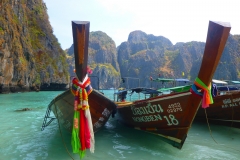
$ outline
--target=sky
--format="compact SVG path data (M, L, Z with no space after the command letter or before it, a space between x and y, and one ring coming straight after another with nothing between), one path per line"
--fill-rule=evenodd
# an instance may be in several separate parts
M53 28L54 34L64 50L70 47L73 43L71 21L90 21L90 31L101 31L106 33L110 37L111 37L118 47L123 42L127 41L129 34L133 31L140 30L148 34L152 34L156 36L163 36L169 39L174 45L178 42L185 42L196 41L205 42L206 40L207 32L209 21L214 21L229 22L231 25L231 29L230 34L240 34L240 0L43 0L46 4L50 23Z

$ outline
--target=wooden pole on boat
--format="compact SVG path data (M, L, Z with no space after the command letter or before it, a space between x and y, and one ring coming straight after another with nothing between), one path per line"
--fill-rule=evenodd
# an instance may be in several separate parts
M209 85L211 81L218 64L220 59L227 40L229 35L230 30L231 28L230 23L216 22L211 21L209 22L208 33L204 53L200 70L198 76L199 79L207 86ZM194 119L198 109L201 103L201 98L192 94L189 97L188 104L186 105L192 106L189 110L185 111L187 116L184 116L182 121L187 123L188 129L189 130ZM193 120L190 122L185 120ZM184 141L182 141L183 145Z
M218 22L216 22L210 21L209 24L208 34L205 47L204 55L202 60L202 64L200 69L198 77L206 84L209 84L211 81L218 64L225 46L226 42L228 38L231 27L230 23ZM207 64L208 68L205 67ZM206 73L206 69L208 70Z
M74 45L75 67L75 72L78 79L82 82L84 79L87 73L88 54L89 35L90 22L88 21L72 21L73 43Z

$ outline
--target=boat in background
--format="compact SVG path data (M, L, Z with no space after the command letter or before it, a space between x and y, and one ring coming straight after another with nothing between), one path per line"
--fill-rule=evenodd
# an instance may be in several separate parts
M213 80L213 83L216 85L215 90L212 91L214 96L215 96L213 99L214 103L209 105L209 107L205 109L201 108L198 111L195 118L196 121L206 122L211 124L224 125L226 126L240 128L240 91L239 86L240 82L238 81L229 81Z
M206 113L205 114L205 109L201 108L198 111L196 117L195 116L196 121L200 121L205 122L232 127L240 128L240 81L221 80L213 79L212 78L212 83L213 85L216 89L212 91L214 104L210 104L209 108L206 109ZM167 94L175 92L183 92L189 90L190 90L190 85L186 85L184 86L180 85L180 86L169 88L162 88L157 90ZM157 78L157 79L153 81L165 83L174 83L172 82L177 81L179 80L172 79ZM181 81L189 82L190 81L182 79L184 80Z
M240 88L240 81L227 80L223 80L229 84L227 85L233 85L239 88Z
M42 130L51 123L54 119L58 119L59 123L66 129L71 132L73 128L74 102L75 98L70 88L52 100L48 106L44 119L42 127ZM82 83L87 75L88 49L89 29L90 23L83 21L78 22L72 21L73 34L74 48L75 60L76 76ZM91 93L88 96L88 103L89 103L92 122L93 128L94 133L101 129L109 119L112 114L113 117L116 112L116 104L102 93L97 90L93 89ZM52 111L56 117L51 117L50 114Z
M122 102L126 102L126 101L131 102L136 100L145 99L152 97L156 97L157 96L162 95L162 92L156 90L151 88L137 87L136 88L128 89L121 89L116 92L114 92L114 101L118 103L119 105L121 101ZM138 94L137 96L133 94ZM125 104L127 103L123 103Z
M163 93L164 94L168 94L172 92L178 93L179 92L184 92L189 91L192 85L192 82L190 80L182 78L174 79L158 78L151 80L154 82L161 83L162 85L163 86L159 89L156 89L159 91ZM163 84L165 84L169 86L170 83L170 86L173 86L171 87L167 87Z
M133 128L151 133L157 135L165 141L180 149L181 149L185 141L188 132L191 126L201 102L201 98L192 94L189 90L188 92L170 93L170 94L153 97L147 98L149 99L138 100L131 102L124 101L122 102L116 102L117 106L117 110L119 121L128 126ZM210 21L209 24L207 39L203 56L201 67L199 72L198 77L202 82L204 84L209 85L211 81L221 56L229 34L231 28L229 23L214 22Z

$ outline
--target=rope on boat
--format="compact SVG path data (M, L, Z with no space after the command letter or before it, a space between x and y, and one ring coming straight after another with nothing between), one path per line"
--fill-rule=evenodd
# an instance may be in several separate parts
M210 134L212 138L215 142L216 143L220 145L222 145L224 144L220 144L213 138L212 133L209 122L208 123L207 111L206 113L206 108L204 108L205 113L208 126ZM223 145L227 147L237 151L240 151L240 150L236 149L235 148Z
M206 108L204 108L206 118L209 130L210 134L210 135L214 141L218 144L216 140L213 138L212 133L208 120L207 115Z
M59 130L61 137L62 141L68 154L72 159L73 160L75 159L71 156L71 155L67 147L62 134L60 125L58 117L58 113L56 109L55 100L54 98L54 104L55 110L57 117L56 116L58 123Z
M233 110L233 106L232 109L232 117L231 128L233 124L233 113L234 115ZM231 95L231 99L233 99L232 94Z

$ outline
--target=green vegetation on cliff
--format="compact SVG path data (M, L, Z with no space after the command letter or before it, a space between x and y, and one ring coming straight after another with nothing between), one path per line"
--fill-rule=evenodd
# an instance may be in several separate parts
M29 1L25 0L15 1L11 1L3 0L0 4L0 59L0 84L4 85L4 87L17 84L20 80L24 85L29 87L38 85L39 86L46 83L54 83L67 84L69 83L68 64L66 61L66 53L62 50L57 38L53 34L53 30L49 22L46 5L42 0ZM8 75L14 75L11 77ZM6 77L10 77L7 80Z

